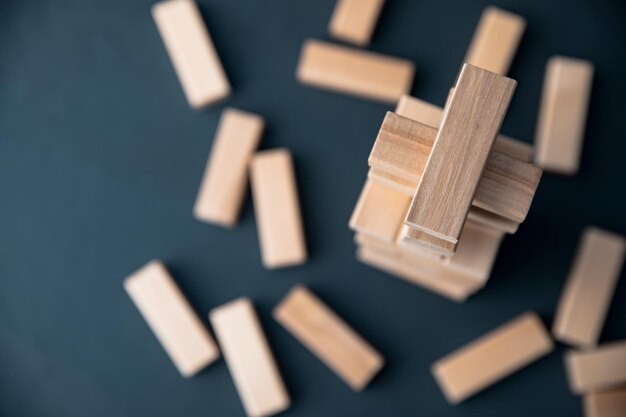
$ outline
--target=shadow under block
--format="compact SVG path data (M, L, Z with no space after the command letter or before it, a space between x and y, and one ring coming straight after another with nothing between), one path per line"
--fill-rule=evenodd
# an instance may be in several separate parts
M264 120L260 116L234 109L229 108L223 110L204 173L194 208L194 216L199 220L228 227L232 227L237 221L245 195L248 181L248 166L250 159L257 148L264 128Z
M210 320L221 348L228 367L248 417L258 417L269 416L280 412L288 408L290 404L289 397L253 306L250 300L246 298L240 298L214 309L210 313Z
M506 75L512 62L526 26L526 20L522 17L495 7L487 7L483 13L472 40L465 58L465 62L498 74Z
M338 0L332 15L328 30L330 35L336 38L362 46L368 45L375 28L379 15L384 4L385 0Z
M384 364L384 359L378 352L335 313L305 287L301 286L295 286L273 311L274 318L323 362L348 384L354 391L361 391L379 371Z
M565 361L569 383L572 392L579 394L606 390L621 386L626 385L626 341L619 341L606 344L599 346L596 350L582 351L568 351L565 355Z
M577 254L562 292L557 309L552 331L555 338L560 341L582 348L592 347L597 344L624 262L624 257L626 250L626 238L594 227L589 227L583 233Z
M189 105L194 108L201 108L230 96L231 88L209 34L205 26L197 6L193 0L167 0L155 4L152 9L152 14L186 96Z
M150 262L142 268L125 279L124 288L177 368L181 375L188 377L192 376L217 359L220 354L215 342L161 262L155 260Z
M626 388L625 388L615 390L602 392L593 392L589 393L584 396L584 409L585 417L626 417Z
M577 59L556 56L549 60L546 69L535 139L536 153L535 162L548 171L572 175L578 171L585 129L589 99L591 91L594 68L591 62Z
M303 46L296 74L299 81L305 84L339 92L393 104L404 94L408 93L412 85L415 69L413 63L407 60L392 57L315 40L306 40Z
M250 164L250 172L251 186L262 258L264 266L269 269L296 265L306 262L307 254L292 158L290 152L284 149L276 149L256 153L253 157Z
M471 343L434 363L432 367L432 373L440 386L449 402L455 404L459 403L551 352L554 347L553 342L540 319L535 313L528 312L497 328Z

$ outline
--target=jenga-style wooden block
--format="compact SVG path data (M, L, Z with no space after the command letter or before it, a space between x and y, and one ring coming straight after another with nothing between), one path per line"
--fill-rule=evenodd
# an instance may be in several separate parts
M154 260L124 280L124 288L175 365L182 376L187 377L192 376L214 361L219 357L219 351L213 339L161 262Z
M204 107L228 97L231 93L231 88L209 34L205 26L197 6L193 0L167 0L155 4L152 9L152 14L190 106L194 108Z
M260 116L230 108L223 111L220 120L194 208L194 216L199 220L228 227L233 226L236 222L246 193L248 166L251 157L257 148L264 128L264 120Z
M307 40L303 46L297 73L298 80L304 84L389 103L394 103L404 94L408 93L411 87L415 70L414 64L406 60L350 48L314 40Z
M499 135L495 143L494 144L493 151L498 152L529 163L533 161L534 155L534 147L530 144L509 137L504 135Z
M349 385L354 391L361 391L379 371L384 364L384 359L376 350L328 307L304 286L295 286L273 311L274 318Z
M560 298L552 331L556 339L565 343L584 348L595 346L598 341L624 261L626 250L626 238L594 227L589 227L583 233L576 257Z
M495 7L487 7L483 13L465 58L465 62L498 74L506 75L512 62L526 26L525 18Z
M379 15L384 4L385 0L338 0L334 9L329 26L329 31L330 35L336 38L362 46L368 45L375 28Z
M536 132L535 143L536 149L535 162L548 171L570 175L577 174L581 153L594 68L591 62L578 59L555 56L548 61L544 81Z
M269 416L280 412L288 408L290 404L290 400L278 369L251 301L246 298L240 298L214 309L210 313L210 320L246 413L250 417L258 417Z
M590 392L584 396L584 409L585 417L626 417L626 388L625 388L601 392Z
M417 185L411 181L379 169L375 168L369 168L367 178L371 181L380 184L397 191L401 192L410 197L413 195Z
M435 362L432 367L433 374L449 402L455 404L461 402L498 381L528 365L552 351L554 345L540 318L534 313L528 312L497 328L462 348Z
M596 350L582 351L568 351L565 355L565 361L570 388L575 394L581 394L611 389L622 385L626 385L626 341L619 341L601 345Z
M493 229L502 231L509 234L513 234L517 232L519 226L518 222L506 218L473 206L468 214L468 219Z
M253 156L250 165L250 173L253 199L263 263L266 268L276 268L297 265L306 261L307 255L292 159L290 152L282 148L268 151L259 152Z
M420 230L415 229L409 226L405 226L402 230L400 243L402 246L413 247L418 247L420 251L426 250L442 256L451 256L457 251L458 242L452 243L435 236L429 234Z

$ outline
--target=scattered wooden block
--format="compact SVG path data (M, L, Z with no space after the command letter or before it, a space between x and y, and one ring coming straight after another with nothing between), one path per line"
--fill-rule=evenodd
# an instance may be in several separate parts
M223 99L230 95L231 88L209 34L205 26L196 4L193 0L167 0L155 4L152 9L152 14L190 106L194 108L199 108L207 106Z
M615 390L602 392L593 392L589 393L584 396L584 403L585 417L626 417L626 388L625 388Z
M230 227L236 223L245 194L247 185L248 164L252 155L257 148L264 128L264 121L260 116L230 108L224 110L220 120L194 208L194 216L199 220Z
M375 28L379 15L384 4L384 0L338 0L332 15L329 27L329 31L330 35L336 38L362 46L368 45Z
M124 288L175 365L182 376L191 377L211 363L219 357L219 351L213 339L161 262L154 260L124 280Z
M592 83L594 68L591 62L577 59L556 56L550 59L547 64L540 107L535 140L536 150L535 162L548 171L571 175L575 174L578 170L586 122L587 112Z
M512 62L526 26L525 18L495 7L487 7L484 11L465 58L465 62L498 74L506 75Z
M408 93L411 87L415 70L412 62L406 60L363 51L314 40L309 40L304 43L297 71L297 77L300 82L313 86L389 103L395 103L401 95Z
M273 312L274 318L290 332L350 386L354 391L361 391L379 371L384 364L384 359L375 349L320 300L306 288L302 286L295 286Z
M253 199L263 263L266 268L276 268L296 265L305 262L307 258L307 254L298 199L296 182L291 155L286 149L277 149L257 153L252 159L250 165L250 173Z
M221 348L228 367L244 407L246 414L250 417L258 417L269 416L280 412L288 408L290 404L289 397L250 299L241 298L214 309L210 313L210 320Z
M626 385L626 341L620 341L603 345L594 350L588 351L568 351L565 356L565 361L570 387L573 393L580 394L611 389L620 385Z
M626 249L626 238L594 227L589 227L583 233L578 251L570 273L560 298L552 331L555 338L560 341L582 348L588 348L596 345L608 311L624 260Z
M432 367L432 373L443 391L449 403L457 404L507 376L517 371L549 353L553 348L553 342L537 314L528 312L490 332L471 343L434 363Z

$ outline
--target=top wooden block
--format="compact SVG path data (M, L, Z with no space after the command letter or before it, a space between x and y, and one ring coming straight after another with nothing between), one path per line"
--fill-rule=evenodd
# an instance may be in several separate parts
M336 38L362 46L368 45L369 43L381 10L384 4L385 0L338 0L329 25L329 31L330 35Z

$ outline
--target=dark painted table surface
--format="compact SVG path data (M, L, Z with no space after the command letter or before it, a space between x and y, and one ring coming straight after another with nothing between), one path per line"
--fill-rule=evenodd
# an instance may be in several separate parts
M210 308L245 294L254 301L294 403L284 416L580 416L580 399L569 394L562 359L565 347L457 407L448 406L428 369L434 360L526 310L536 310L549 326L582 229L590 223L626 234L625 88L626 5L619 1L497 1L499 5L526 17L529 25L509 75L520 82L502 132L532 142L545 63L554 53L588 58L597 65L580 174L573 178L545 174L530 213L516 235L506 237L487 288L461 306L358 263L347 222L367 172L367 157L388 106L303 87L293 77L302 41L308 37L327 39L326 29L335 0L206 0L199 2L234 90L231 100L200 113L189 109L150 14L150 1L6 0L0 1L0 348L0 416L242 416L243 409L222 359L191 379L182 379L121 287L123 278L153 258L162 258L204 321ZM239 226L230 231L194 221L192 208L220 113L225 105L260 113L268 120L262 148L288 147L294 154L310 258L302 267L268 272L261 267L252 205L248 198ZM440 105L453 81L486 1L428 1L388 0L370 49L414 60L418 68L412 94ZM295 283L305 283L378 348L388 363L366 391L356 394L270 317L270 310ZM603 342L626 337L626 279L622 277L602 335Z

